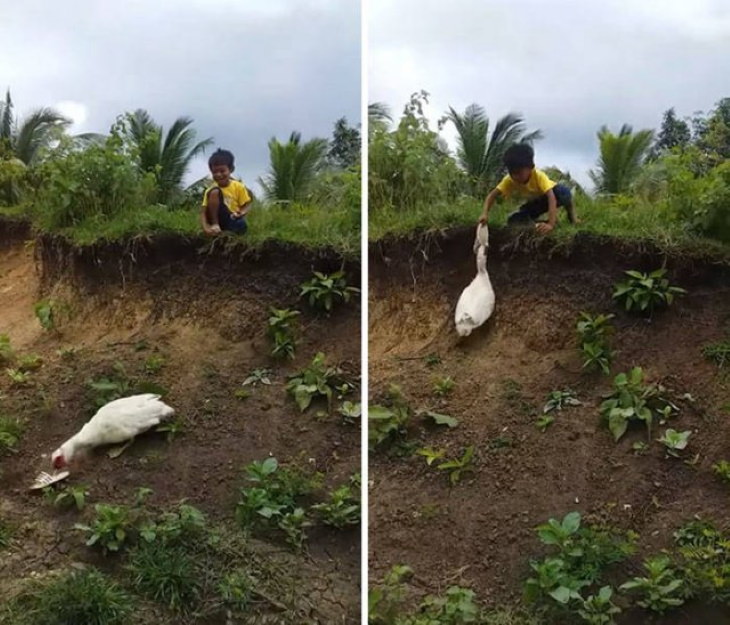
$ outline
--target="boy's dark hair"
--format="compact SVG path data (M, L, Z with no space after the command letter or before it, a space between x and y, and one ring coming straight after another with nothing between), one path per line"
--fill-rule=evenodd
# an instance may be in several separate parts
M532 147L525 143L519 143L511 145L505 152L503 159L505 166L510 174L518 170L526 168L534 168L534 151Z
M208 163L210 169L216 166L226 166L230 171L234 171L234 155L230 151L218 148L210 157Z

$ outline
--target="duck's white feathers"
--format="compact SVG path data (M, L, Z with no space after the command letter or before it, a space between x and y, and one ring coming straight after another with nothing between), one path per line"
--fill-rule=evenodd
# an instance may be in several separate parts
M457 333L462 337L467 336L475 329L483 324L493 313L495 305L495 295L486 268L486 252L487 246L480 243L477 247L477 274L470 284L464 289L457 303L455 314L455 322ZM486 240L485 236L478 229L477 236L477 242Z

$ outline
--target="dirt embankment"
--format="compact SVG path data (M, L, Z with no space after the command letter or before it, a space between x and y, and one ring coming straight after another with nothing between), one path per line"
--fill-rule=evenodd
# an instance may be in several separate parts
M163 508L184 498L207 513L213 523L230 523L240 486L245 484L241 467L274 454L281 462L303 463L323 473L326 489L339 485L359 470L359 429L343 424L339 416L315 417L318 407L302 415L284 389L288 376L310 363L316 352L325 352L328 362L340 365L354 382L359 381L360 313L358 300L327 318L307 311L299 297L299 285L310 277L313 269L329 271L345 266L350 283L359 286L359 265L329 251L317 252L272 244L255 253L171 237L150 239L133 243L76 249L63 240L46 237L34 240L15 222L0 222L0 333L7 333L16 355L37 354L44 360L41 368L31 373L27 385L13 384L4 374L0 380L0 413L19 417L26 423L16 454L0 458L2 518L18 528L9 558L0 565L0 589L32 572L62 567L75 560L94 561L73 530L74 515L62 515L25 487L46 464L51 451L77 431L93 411L89 382L105 378L130 387L141 381L161 386L182 420L182 432L169 442L163 433L143 435L123 456L111 461L103 452L91 456L71 479L90 488L90 503L131 503L138 487L154 489L151 505ZM298 612L292 622L353 623L359 618L359 528L336 532L319 526L310 531L309 554L287 569L302 580L294 593L296 601L307 603L308 621ZM266 330L270 307L302 309L295 360L284 363L272 360ZM271 368L271 386L258 385L245 400L235 395L244 379L256 368ZM42 299L53 301L55 329L43 331L34 313L34 304Z
M518 240L503 232L492 232L487 268L496 294L496 311L486 326L460 341L453 327L454 305L475 272L472 228L416 240L392 240L372 246L370 256L369 396L378 400L389 383L399 384L413 409L427 408L459 418L457 429L436 432L415 423L408 432L412 447L445 448L448 457L459 456L468 445L476 447L476 474L453 487L420 456L372 455L370 462L370 547L372 580L396 563L413 567L419 587L434 593L455 582L470 586L490 605L518 601L530 559L542 553L533 527L577 509L587 518L640 532L640 552L618 577L639 574L641 556L671 544L673 531L698 514L723 526L730 517L728 490L712 472L711 464L730 457L730 389L727 376L701 355L702 345L730 336L730 266L711 259L664 257L655 248L585 236L568 247L550 250L548 241ZM662 380L676 399L689 392L696 403L686 403L670 427L693 430L687 456L695 464L665 458L658 442L644 455L633 455L631 446L646 435L634 429L616 445L599 419L598 406L616 373L640 365L651 380ZM623 313L612 303L612 288L627 269L651 270L666 265L672 282L689 290L688 295L649 322ZM580 311L616 313L612 346L616 353L611 378L583 372L574 328ZM561 411L544 434L534 424L549 392L568 388L575 390L583 405ZM659 623L693 623L728 615L691 605ZM452 393L441 399L433 394L433 382L448 375L456 382ZM626 614L623 623L642 623L645 615Z

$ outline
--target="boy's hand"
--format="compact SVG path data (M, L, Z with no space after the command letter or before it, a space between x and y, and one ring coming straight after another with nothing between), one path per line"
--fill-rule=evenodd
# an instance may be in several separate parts
M488 215L486 214L482 214L479 219L478 222L478 223L482 225L487 223L488 221Z
M220 226L217 223L216 225L208 226L205 230L206 234L213 236L214 235L220 234L221 232Z
M541 223L536 224L536 228L539 234L547 234L551 232L554 228L555 226L552 224L545 222Z

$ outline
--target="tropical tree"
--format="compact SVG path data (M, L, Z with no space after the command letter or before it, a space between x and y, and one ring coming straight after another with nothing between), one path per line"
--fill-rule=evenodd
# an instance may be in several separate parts
M569 171L564 171L555 166L544 167L543 170L550 179L557 183L560 183L570 188L574 192L585 194L585 190L583 188L572 176Z
M361 150L361 140L359 128L349 126L347 122L346 118L342 117L335 122L332 139L329 144L328 157L329 162L337 168L342 169L346 169L353 166L359 162Z
M600 155L596 170L591 170L589 174L596 188L596 192L613 194L627 191L638 175L645 160L653 139L653 131L647 129L634 132L630 125L624 123L618 134L611 133L605 125L597 133L600 149Z
M504 172L503 157L508 147L519 142L531 143L543 137L540 130L526 132L523 118L519 114L510 113L497 120L490 135L490 121L483 107L477 104L470 104L462 115L451 106L442 122L451 121L454 125L458 134L457 160L462 169L466 172L471 182L473 192L481 196L488 189L495 185Z
M283 143L274 138L269 141L270 163L269 172L259 180L267 199L279 202L292 202L304 200L310 192L317 177L324 167L328 146L327 139L316 138L302 143L300 132L292 132L287 142Z
M17 159L27 166L34 164L38 161L43 149L48 147L55 141L59 139L65 129L70 125L71 121L52 109L43 107L34 111L20 122L14 115L14 105L8 89L4 102L0 102L0 142L4 147L3 151L9 154L11 158Z
M138 109L126 115L123 131L125 137L137 152L139 167L143 173L150 172L154 174L158 190L158 200L163 203L168 201L175 192L180 190L183 180L192 160L214 142L210 137L196 143L196 132L191 127L194 121L188 117L181 117L176 119L165 134L162 126L157 124L146 110Z
M652 156L655 157L664 152L677 148L685 148L690 143L691 137L691 132L689 124L685 121L677 118L674 107L664 112L661 126L655 143L652 149Z

